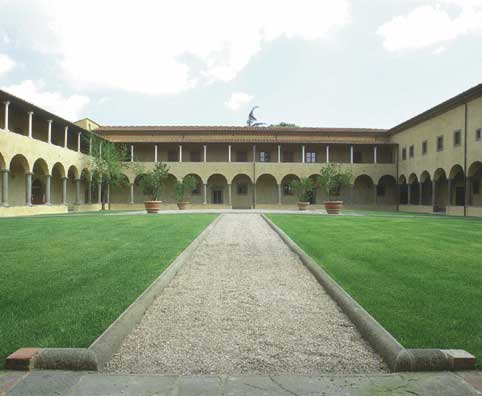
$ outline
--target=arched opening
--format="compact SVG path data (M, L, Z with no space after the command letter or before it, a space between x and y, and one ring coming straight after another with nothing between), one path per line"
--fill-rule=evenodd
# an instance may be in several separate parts
M281 182L282 194L282 204L291 205L296 205L298 201L298 199L296 195L292 189L290 183L294 180L299 180L298 176L291 174L287 174L289 175L284 176Z
M111 186L110 197L112 204L128 204L131 202L130 189L130 185L128 177L124 173L120 178L115 184ZM136 201L136 188L134 184L134 203ZM137 203L141 203L145 200L144 199L137 201ZM139 184L139 180L137 180L137 187Z
M190 176L194 177L195 181L196 181L195 186L192 191L188 192L187 193L187 199L193 204L194 204L198 205L203 204L203 183L202 179L199 175L191 173L185 176Z
M425 205L428 206L432 205L432 187L433 183L432 183L430 175L428 171L424 171L421 175L420 177L421 199L421 205Z
M448 191L449 199L449 206L455 205L456 206L465 206L465 177L463 169L461 165L456 165L452 167L449 173L449 193Z
M26 174L30 171L30 166L28 161L22 154L17 154L11 159L9 167L9 205L14 206L26 205L27 189L27 178Z
M62 183L63 183L62 179L66 176L66 172L64 167L60 162L56 162L52 168L51 183L51 204L58 205L62 204Z
M469 183L470 189L469 202L468 202L470 206L474 206L481 207L482 205L482 194L481 190L482 180L482 162L478 161L472 163L468 171Z
M254 187L251 179L248 175L244 174L239 174L232 178L231 185L231 197L232 199L231 204L234 209L248 209L253 206L254 198Z
M4 179L3 172L6 168L6 163L4 158L2 154L0 152L0 206L3 202L3 204L7 204L7 197L4 197L3 194L4 194L3 181ZM0 125L4 125L2 124L0 124Z
M66 202L70 204L72 204L76 203L76 180L78 180L80 176L79 171L74 165L73 165L69 167L67 174L67 198Z
M448 200L448 181L445 170L439 167L434 173L433 179L434 181L434 189L435 187L434 196L435 201L434 204L434 212L445 212Z
M353 203L360 205L371 205L375 204L375 195L376 193L374 189L374 184L372 178L369 176L364 174L357 177L354 182L353 187Z
M223 175L219 174L213 174L208 178L207 183L206 200L208 204L213 204L218 205L227 204L228 200L228 187L227 179Z
M408 186L406 177L404 175L400 175L402 176L399 176L399 201L400 205L407 205L408 203Z
M408 192L409 204L412 205L419 205L420 203L420 187L417 175L413 173L409 176L408 183Z
M86 168L84 168L81 173L81 198L82 202L87 203L91 203L91 198L89 195L89 185L92 178L92 176L90 170Z
M396 180L393 176L389 175L384 175L379 179L377 187L377 204L382 205L397 205L397 187Z
M35 205L41 205L46 203L47 199L47 194L46 190L47 186L47 178L49 174L49 170L45 160L41 159L37 159L34 163L33 167L32 184L32 194L31 203Z
M273 205L278 204L278 185L277 181L273 175L269 174L262 174L257 178L256 185L256 203L263 205Z

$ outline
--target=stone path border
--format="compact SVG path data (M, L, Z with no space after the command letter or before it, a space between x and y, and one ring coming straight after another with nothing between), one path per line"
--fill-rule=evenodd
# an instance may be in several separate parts
M352 321L362 335L384 359L389 367L393 372L414 371L429 371L466 370L475 368L476 360L474 356L462 350L418 349L406 349L377 321L335 281L283 231L272 222L267 216L262 213L262 217L270 226L302 261L328 293L338 304L343 311Z
M21 348L8 357L6 361L6 368L14 370L44 369L61 370L85 370L96 371L107 363L120 346L125 336L131 332L142 318L147 309L154 300L169 283L180 269L188 262L199 245L204 241L223 215L216 217L201 233L162 273L88 348Z

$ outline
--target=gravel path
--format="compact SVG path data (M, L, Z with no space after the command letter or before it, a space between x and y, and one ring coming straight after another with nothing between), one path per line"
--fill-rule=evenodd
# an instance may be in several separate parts
M299 260L258 214L228 214L223 216L197 251L196 255L188 265L184 267L151 306L137 328L128 336L104 371L122 373L156 373L185 375L208 374L287 374L314 375L322 373L361 373L386 371L386 367L380 358L361 337L353 325L321 287Z

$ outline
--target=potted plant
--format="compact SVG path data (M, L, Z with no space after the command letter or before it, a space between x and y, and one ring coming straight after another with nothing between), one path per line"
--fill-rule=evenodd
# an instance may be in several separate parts
M339 200L342 188L351 184L352 177L352 173L350 169L342 170L341 165L329 164L320 169L319 186L324 189L329 199L323 203L328 214L339 214L343 206L343 201Z
M188 203L190 203L185 200L187 192L191 193L196 185L196 181L195 177L191 175L187 175L181 181L177 181L175 185L175 192L177 203L179 210L185 210L187 207Z
M310 205L310 200L312 193L314 186L315 188L314 182L310 178L306 177L302 177L301 179L295 179L290 182L290 188L294 191L298 198L298 207L300 211L307 210Z
M144 201L145 208L148 213L158 213L160 210L160 206L162 202L160 199L160 195L165 182L168 176L169 167L165 164L161 162L155 164L154 169L141 174L143 175L140 178L140 186L142 191L144 195L148 195L151 199L147 201Z

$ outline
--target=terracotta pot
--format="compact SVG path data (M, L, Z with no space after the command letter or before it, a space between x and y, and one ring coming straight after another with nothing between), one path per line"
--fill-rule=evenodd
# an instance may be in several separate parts
M178 209L181 210L185 210L187 207L189 203L190 202L183 201L181 202L177 202Z
M343 201L325 201L324 203L325 209L328 214L339 214L343 207Z
M309 208L310 204L310 202L298 202L298 207L300 211L305 211Z
M158 213L160 210L160 206L162 202L163 201L144 201L145 208L148 214L149 213Z

